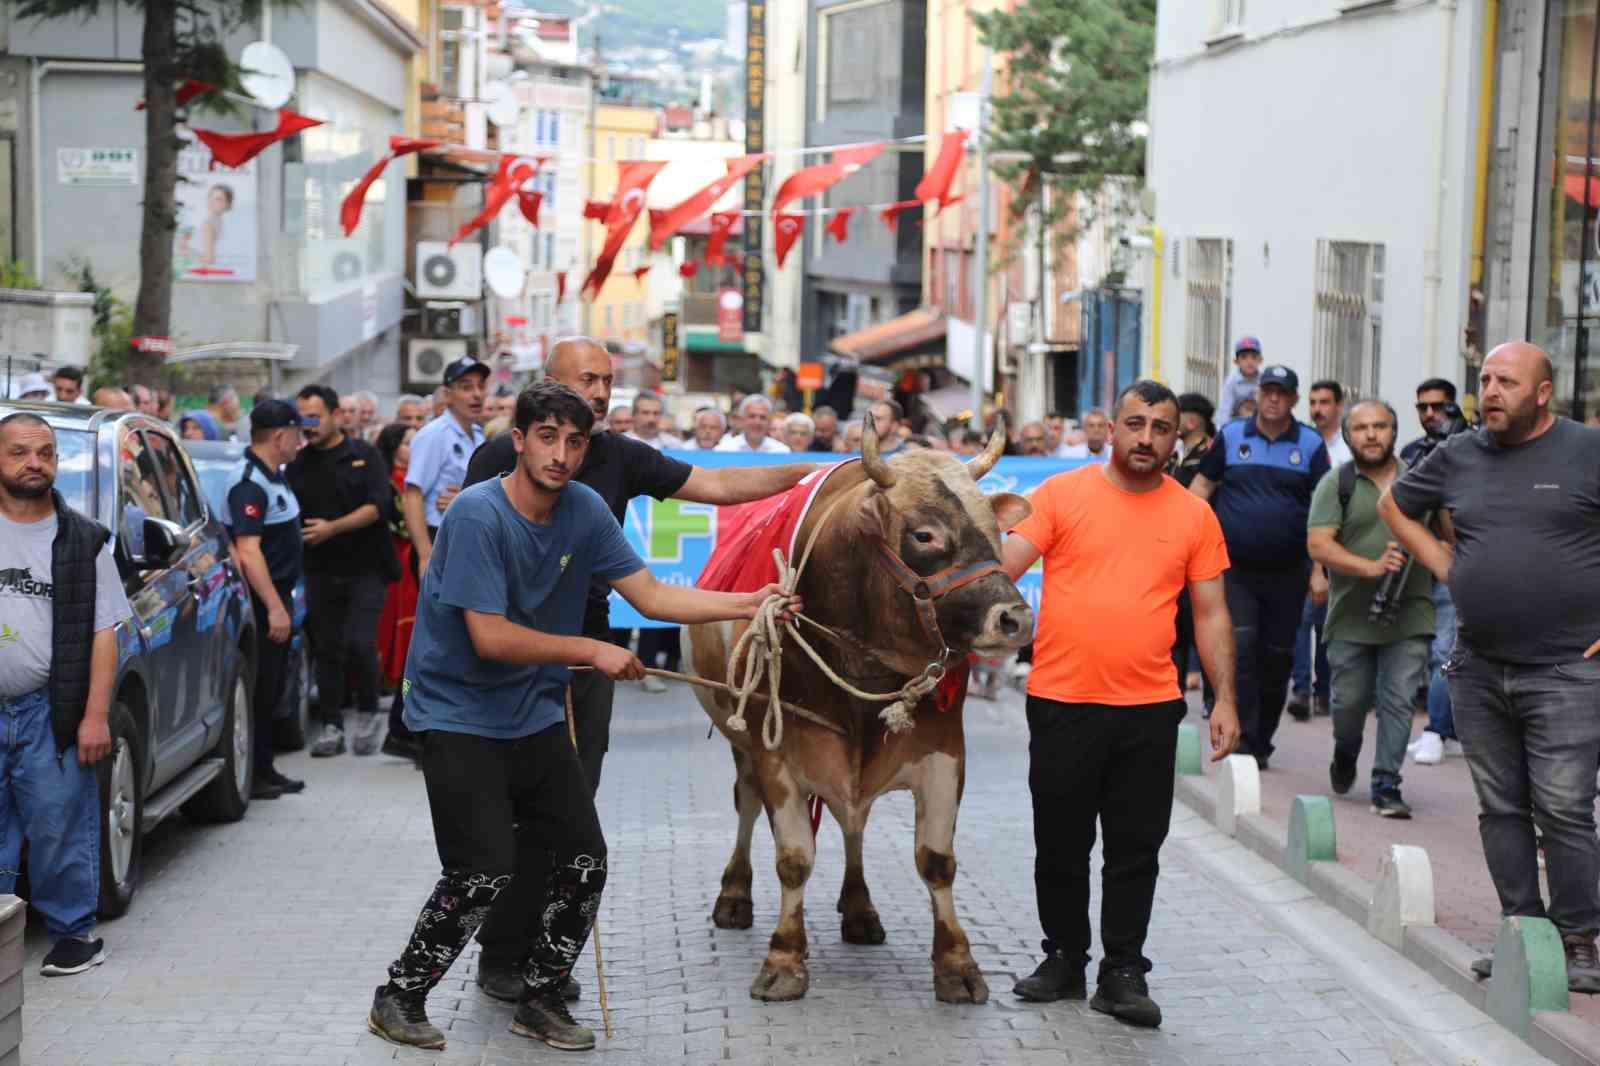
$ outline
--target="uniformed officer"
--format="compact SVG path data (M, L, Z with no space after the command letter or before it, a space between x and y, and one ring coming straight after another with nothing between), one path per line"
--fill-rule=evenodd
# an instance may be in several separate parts
M1298 377L1291 368L1275 364L1260 371L1255 415L1227 423L1202 461L1190 487L1195 494L1211 500L1223 530L1231 567L1226 573L1225 587L1236 643L1236 697L1241 730L1240 754L1253 754L1261 768L1266 770L1286 697L1301 609L1309 588L1310 566L1305 530L1313 491L1330 466L1326 445L1317 430L1294 419L1292 412L1298 398Z
M235 557L253 591L257 652L253 704L253 799L275 799L286 792L300 792L305 783L282 775L273 766L273 724L275 711L282 699L287 672L292 624L288 608L294 585L301 578L303 549L298 500L282 475L282 468L299 451L302 419L295 407L275 398L255 405L250 414L251 440L227 497Z

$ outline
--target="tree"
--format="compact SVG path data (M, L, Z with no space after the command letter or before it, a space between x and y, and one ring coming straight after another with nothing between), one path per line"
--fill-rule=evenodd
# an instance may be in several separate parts
M1045 188L1070 194L1051 197L1048 223L1059 223L1083 192L1090 201L1109 179L1143 178L1148 80L1153 51L1156 0L1030 0L1011 11L995 10L971 15L983 41L1004 59L1003 88L993 94L987 135L990 152L1025 155L1026 161L995 168L1018 185L1010 210L1019 221L1041 201Z
M185 142L177 136L176 126L187 119L187 108L232 113L240 109L220 92L198 96L182 109L177 102L177 88L190 78L236 93L242 92L239 67L227 54L224 43L230 35L259 22L266 0L104 0L143 11L142 54L146 156L139 255L140 281L132 321L132 336L170 337L173 276L173 243L177 225L176 193L179 153ZM73 18L85 21L99 14L103 0L17 0L15 11L21 18L44 19ZM129 381L155 385L163 371L162 353L129 352L127 371ZM273 0L276 7L296 7L296 0Z

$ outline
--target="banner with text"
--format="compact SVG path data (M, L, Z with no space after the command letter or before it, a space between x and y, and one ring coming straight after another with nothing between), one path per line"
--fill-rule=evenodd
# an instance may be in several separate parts
M645 495L630 501L623 526L626 538L660 581L692 587L714 550L719 532L719 507L670 499L659 501ZM1050 476L1081 466L1086 461L1002 457L980 484L985 493L1010 492L1026 495ZM708 468L781 464L791 462L839 462L839 455L810 453L783 455L668 450L666 454L683 461ZM610 598L610 620L612 627L627 629L668 624L644 618L614 591ZM1038 563L1018 581L1019 590L1034 609L1038 610L1043 566Z

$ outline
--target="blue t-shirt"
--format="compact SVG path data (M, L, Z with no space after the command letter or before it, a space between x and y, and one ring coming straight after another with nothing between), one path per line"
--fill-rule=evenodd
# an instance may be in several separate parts
M412 731L439 730L510 740L534 734L563 720L568 668L556 665L519 665L483 660L473 649L464 610L500 615L513 623L551 635L575 636L581 633L590 578L612 582L644 568L601 498L584 484L571 483L563 490L548 525L535 524L516 512L498 478L463 490L446 511L422 582L405 674L404 721Z

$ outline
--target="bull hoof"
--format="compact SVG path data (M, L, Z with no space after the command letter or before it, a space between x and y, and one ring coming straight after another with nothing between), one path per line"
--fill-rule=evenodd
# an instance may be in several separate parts
M936 997L939 1002L985 1004L989 997L988 986L977 964L971 961L952 969L935 969L934 980Z
M751 985L750 993L752 998L770 1002L799 1000L805 996L809 985L809 974L804 962L786 962L774 963L769 957Z
M712 918L715 926L724 929L750 929L753 924L753 904L751 899L719 896L714 907Z
M870 907L846 912L841 921L841 937L844 942L859 945L881 945L886 941L886 935L877 911Z

